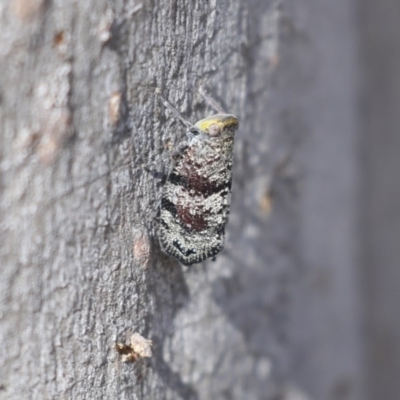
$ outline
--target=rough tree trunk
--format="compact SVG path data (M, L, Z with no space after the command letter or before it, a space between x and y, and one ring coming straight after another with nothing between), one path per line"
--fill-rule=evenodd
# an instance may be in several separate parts
M255 0L167 1L76 1L15 0L1 4L0 149L0 264L0 399L74 398L79 399L361 399L360 382L361 372L356 268L355 213L357 206L355 135L355 88L354 13L352 2ZM161 187L156 175L144 171L142 164L151 164L151 170L166 171L170 148L185 134L182 126L162 105L154 92L158 89L192 123L212 113L199 94L200 86L241 120L236 143L232 206L225 250L213 261L186 268L160 252L155 229ZM124 341L134 331L153 341L153 356L133 364L121 363L114 341Z

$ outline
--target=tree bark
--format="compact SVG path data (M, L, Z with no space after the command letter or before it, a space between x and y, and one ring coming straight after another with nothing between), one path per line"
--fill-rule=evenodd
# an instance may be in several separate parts
M197 2L178 0L169 2L92 0L75 2L14 0L0 6L1 30L0 122L1 311L0 316L0 398L155 399L362 399L358 296L356 224L358 168L356 158L356 64L353 2L250 0ZM170 151L184 136L184 128L159 100L158 90L192 123L213 113L199 93L201 87L241 121L235 147L235 161L231 212L225 249L214 262L185 267L161 252L157 238L157 215L161 186L158 174L168 169ZM153 357L123 364L114 343L127 341L133 331L153 341Z

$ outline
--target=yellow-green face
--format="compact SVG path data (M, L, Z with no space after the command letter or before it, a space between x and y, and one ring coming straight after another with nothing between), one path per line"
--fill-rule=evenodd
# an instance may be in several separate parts
M218 136L226 132L230 131L232 132L238 128L238 119L234 115L226 114L218 114L201 120L196 123L195 126L197 128L203 133L213 137Z

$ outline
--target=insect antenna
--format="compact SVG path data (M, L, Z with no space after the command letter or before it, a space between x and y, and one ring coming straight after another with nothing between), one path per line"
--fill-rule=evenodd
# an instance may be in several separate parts
M209 95L207 93L203 86L200 86L198 90L200 92L199 93L210 106L219 113L223 114L227 114L227 113L219 103Z
M156 93L160 98L164 106L170 110L174 115L177 119L178 119L189 129L193 127L193 124L183 118L177 109L172 106L161 94L159 88L158 90L157 88Z

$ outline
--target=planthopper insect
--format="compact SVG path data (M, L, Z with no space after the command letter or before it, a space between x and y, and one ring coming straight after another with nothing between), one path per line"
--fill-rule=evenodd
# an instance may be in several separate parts
M191 265L217 255L223 249L225 234L225 226L228 220L230 207L234 137L238 126L238 120L234 115L220 113L201 120L193 125L181 118L176 110L164 100L164 104L170 108L187 127L187 141L180 144L172 157L173 163L163 188L160 215L160 232L159 237L162 250L172 256L185 265Z

